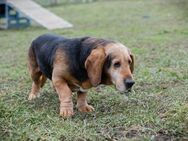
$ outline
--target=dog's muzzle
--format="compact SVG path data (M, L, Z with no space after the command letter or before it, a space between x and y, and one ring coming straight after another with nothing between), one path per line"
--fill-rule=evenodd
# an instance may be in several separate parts
M126 87L127 91L131 91L132 86L135 84L135 81L131 79L126 79L125 78L124 83Z

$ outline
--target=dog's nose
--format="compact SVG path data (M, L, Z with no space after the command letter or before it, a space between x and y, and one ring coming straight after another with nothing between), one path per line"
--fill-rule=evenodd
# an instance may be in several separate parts
M125 79L124 82L127 89L131 89L131 88L135 83L136 82L131 79Z

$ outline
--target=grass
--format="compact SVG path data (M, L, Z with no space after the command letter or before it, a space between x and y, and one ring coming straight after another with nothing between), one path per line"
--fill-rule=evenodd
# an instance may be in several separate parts
M0 140L73 140L77 141L114 140L188 140L188 59L187 55L188 51L188 11L187 13L188 3L186 0L122 0L115 1L96 1L91 3L69 4L50 7L46 7L50 10L74 24L75 28L49 31L40 27L31 27L26 29L14 30L1 30L0 33L0 128ZM31 102L27 100L28 94L31 86L31 82L27 70L26 60L27 50L32 40L36 37L47 32L51 32L69 37L92 36L107 38L120 41L130 48L136 57L135 71L134 75L136 82L134 90L127 98L119 93L112 87L104 87L94 88L90 90L88 95L89 103L95 107L95 112L87 114L81 113L75 109L75 116L68 119L63 119L59 117L58 112L59 103L57 95L48 82L41 92L42 96L38 99ZM74 103L76 102L74 95Z

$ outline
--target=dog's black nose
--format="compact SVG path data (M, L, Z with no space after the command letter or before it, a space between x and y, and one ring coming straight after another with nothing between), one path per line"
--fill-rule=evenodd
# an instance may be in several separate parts
M124 82L127 89L131 89L131 87L136 83L131 79L125 79Z

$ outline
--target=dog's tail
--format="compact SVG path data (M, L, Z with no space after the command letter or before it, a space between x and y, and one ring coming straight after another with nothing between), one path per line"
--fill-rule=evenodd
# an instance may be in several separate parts
M35 45L34 40L29 48L28 53L28 66L30 74L32 74L33 71L37 69L35 68L38 68L38 66L35 53L34 51L34 47Z
M28 66L30 75L33 81L38 82L40 82L40 87L43 87L44 83L45 83L47 78L43 75L39 68L39 66L37 62L35 51L36 45L34 41L33 41L28 51Z

